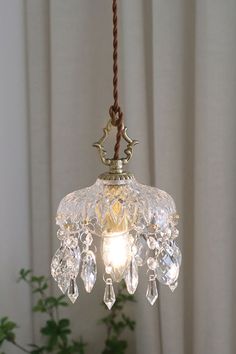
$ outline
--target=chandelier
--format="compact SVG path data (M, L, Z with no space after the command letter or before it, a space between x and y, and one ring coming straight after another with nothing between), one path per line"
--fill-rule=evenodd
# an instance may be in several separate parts
M93 145L98 149L102 163L109 167L109 171L101 174L92 186L73 192L64 197L59 205L56 218L56 222L59 227L56 235L60 241L60 246L53 257L51 265L51 273L63 293L67 293L70 300L74 303L79 294L77 282L80 274L86 291L90 293L95 285L97 274L97 257L101 256L104 266L103 278L105 283L104 302L110 310L116 299L113 283L124 280L129 294L135 294L139 281L139 268L145 266L147 271L147 286L146 297L152 306L158 298L157 281L168 286L173 292L176 288L181 262L181 253L176 243L179 232L177 228L178 218L174 201L165 191L138 183L132 174L123 169L132 157L133 149L137 142L129 137L124 123L123 114L118 103L118 46L117 15L117 1L113 0L112 8L113 12L113 92L114 102L109 111L110 117L100 140ZM113 158L108 158L104 145L106 139L113 128L117 129L116 139ZM123 157L119 156L122 139L126 144ZM99 238L100 246L99 252L94 244L94 238Z

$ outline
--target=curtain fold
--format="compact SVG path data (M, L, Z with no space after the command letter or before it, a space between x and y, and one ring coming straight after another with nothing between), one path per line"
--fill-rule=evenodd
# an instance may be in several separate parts
M227 1L223 3L219 1L196 1L196 28L195 103L195 115L194 192L194 213L195 217L194 226L194 300L193 304L194 312L194 354L205 351L211 353L232 353L236 351L234 334L235 322L234 298L235 292L235 277L234 273L235 265L234 251L235 247L235 217L236 183L235 174L236 168L235 159L236 143L235 139L236 127L236 104L235 100L236 84L236 68L235 64L236 52L236 5L235 1Z
M138 302L127 310L137 321L136 335L129 334L129 354L234 354L236 350L235 330L236 326L234 300L236 293L234 269L236 265L234 254L236 220L234 213L236 206L236 14L236 0L177 0L173 1L153 0L121 0L119 8L119 44L120 100L129 134L141 143L136 147L130 167L140 182L154 185L174 196L180 216L180 243L183 253L183 263L178 287L174 294L160 285L158 303L152 308L145 299L147 282L145 271L140 276L141 280L136 297ZM91 146L100 136L108 117L108 109L112 102L112 32L111 1L65 0L16 1L20 8L8 6L9 16L21 35L20 43L17 36L10 38L16 47L15 56L21 56L21 62L17 62L23 89L12 92L12 100L18 108L21 100L20 118L22 122L13 140L23 162L24 172L20 174L21 190L25 211L18 218L25 218L20 230L21 246L26 251L15 256L13 251L8 249L9 261L4 258L4 267L9 267L11 257L16 257L15 265L31 265L36 273L48 273L52 254L58 246L54 218L59 201L65 194L93 183L103 169L95 151ZM97 319L104 315L103 308L99 305L103 297L104 285L100 276L93 294L89 297L81 290L78 301L68 309L75 332L89 342L88 353L100 353L103 348L104 328L97 326ZM31 300L28 293L24 301L24 309L36 340L40 321L30 315ZM8 189L17 182L19 165L10 181L2 180ZM17 211L5 203L7 214L14 213L17 217ZM11 72L15 64L3 62L4 67ZM1 306L9 307L8 299L4 294ZM21 145L28 131L29 137L28 145ZM20 308L17 315L22 322L25 318ZM30 341L25 331L22 340ZM3 284L10 286L5 274ZM0 22L10 31L10 24ZM6 250L1 248L0 259ZM23 119L28 113L28 123Z

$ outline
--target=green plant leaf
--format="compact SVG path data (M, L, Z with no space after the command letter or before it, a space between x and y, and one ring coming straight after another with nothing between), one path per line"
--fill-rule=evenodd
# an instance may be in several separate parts
M59 322L59 326L62 328L68 327L70 325L70 321L67 319L61 319Z
M0 329L0 345L2 341L3 343L4 339L6 339L6 336L4 332Z
M13 330L17 328L17 324L14 322L9 320L8 317L4 317L0 319L0 345L2 345L5 340L10 342L14 342L15 338L15 334Z
M19 276L18 281L25 280L23 281L28 281L27 277L31 274L31 270L27 269L27 270L23 268L22 268L19 273Z
M49 350L52 350L55 346L61 344L59 343L63 343L64 347L67 344L68 340L68 336L71 332L70 325L70 321L67 319L62 319L57 322L53 320L49 320L46 322L46 326L41 329L41 333L46 336L48 337L48 346Z
M41 299L39 299L35 306L34 306L32 310L34 311L32 312L39 312L43 313L47 312L47 306L45 304L45 300Z
M132 320L124 314L122 314L122 317L127 327L129 327L129 328L132 332L135 328L135 323L136 325L135 321Z
M125 354L125 352L127 348L127 341L123 340L118 340L118 339L114 337L115 338L109 339L106 342L106 347L102 353L103 354Z

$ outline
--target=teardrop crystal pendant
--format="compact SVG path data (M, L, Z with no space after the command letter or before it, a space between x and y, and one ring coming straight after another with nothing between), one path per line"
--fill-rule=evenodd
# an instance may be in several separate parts
M113 286L112 279L110 278L109 277L106 281L106 283L104 295L104 302L108 308L110 310L114 304L116 300L115 294Z
M56 252L52 260L51 267L51 273L54 278L57 282L59 287L64 294L67 290L70 283L70 279L76 278L79 272L80 262L80 251L79 247L74 248L76 249L71 249L63 244Z
M97 273L96 259L94 253L90 250L86 252L85 255L82 260L82 266L81 277L84 283L85 288L88 293L90 293L92 290L96 281Z
M158 255L157 256L157 260L156 275L158 280L162 283L166 285L174 284L177 280L179 275L179 271L181 263L181 253L178 247L172 242L170 243L172 244L166 244L165 248L162 248Z
M158 292L157 287L156 280L154 275L150 275L149 278L148 286L146 296L150 304L153 305L156 301L158 297Z
M177 287L178 286L178 282L177 281L174 283L169 285L169 286L170 289L173 293L174 291Z
M76 283L75 279L70 279L70 282L68 290L68 296L72 303L74 303L78 297L79 296L78 287Z
M137 288L138 284L138 279L139 281L138 274L138 266L134 257L133 257L131 261L125 276L125 279L127 290L130 294L134 294Z

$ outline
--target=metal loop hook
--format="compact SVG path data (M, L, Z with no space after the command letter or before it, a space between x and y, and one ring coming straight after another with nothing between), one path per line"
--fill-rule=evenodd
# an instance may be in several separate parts
M114 125L112 123L112 118L110 118L106 126L103 130L103 136L95 143L92 145L98 149L101 160L105 166L111 166L112 162L115 159L111 158L107 158L107 151L105 150L104 143L108 136L111 130ZM131 158L133 153L133 149L136 144L138 144L138 141L130 138L127 133L127 129L125 126L122 131L122 138L127 142L127 146L124 151L125 157L123 157L119 159L122 163L122 165L126 165Z

